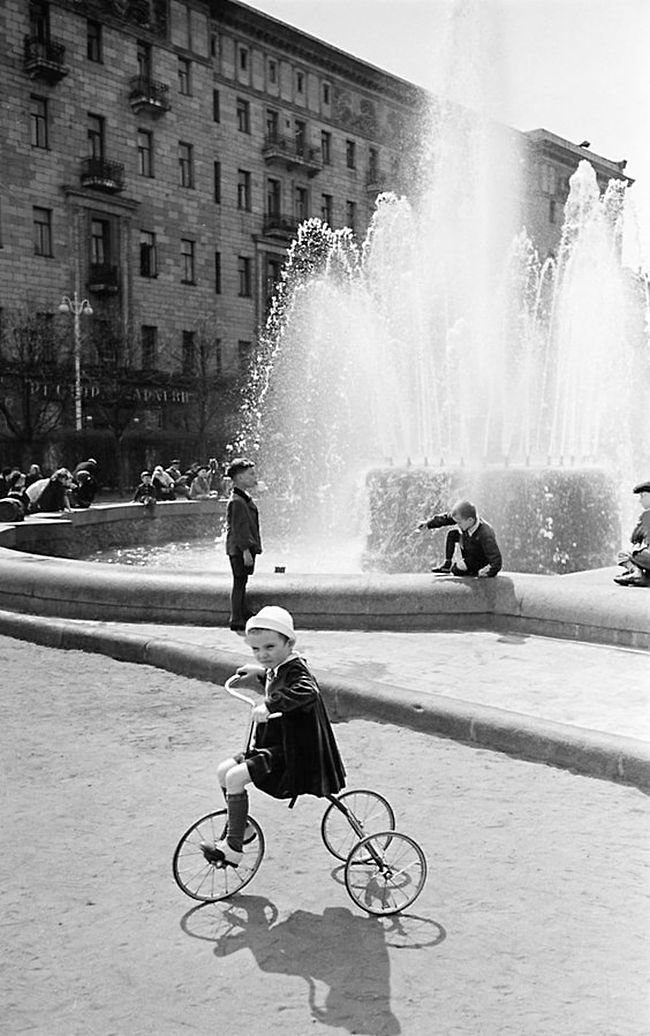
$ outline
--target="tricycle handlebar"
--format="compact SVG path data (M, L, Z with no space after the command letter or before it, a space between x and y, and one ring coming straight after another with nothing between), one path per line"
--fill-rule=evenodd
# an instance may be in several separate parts
M255 700L234 689L233 683L239 679L238 675L236 674L227 679L224 684L226 691L232 696L247 703L253 708L258 704ZM280 718L283 713L277 712L269 715L268 719Z

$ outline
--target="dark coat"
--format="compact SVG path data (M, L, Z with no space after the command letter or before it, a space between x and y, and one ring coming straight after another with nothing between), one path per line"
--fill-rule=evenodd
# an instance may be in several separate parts
M247 548L253 555L262 554L262 549L258 509L253 499L241 489L234 486L227 505L226 520L227 525L226 536L226 554L231 555L241 554Z
M647 509L642 512L630 538L635 547L631 553L631 558L635 564L646 571L650 571L650 509Z
M270 712L282 712L282 717L258 726L256 748L270 748L281 745L285 767L255 781L256 786L274 798L287 799L302 794L309 794L319 797L337 793L345 785L345 771L327 713L316 681L303 659L293 656L279 666L266 688L265 703Z
M502 567L502 558L492 526L480 518L478 526L471 534L465 531L460 531L460 545L461 553L467 567L468 574L474 576L486 565L490 565L489 576L496 576ZM429 529L457 525L456 521L450 513L442 513L432 517L426 524Z

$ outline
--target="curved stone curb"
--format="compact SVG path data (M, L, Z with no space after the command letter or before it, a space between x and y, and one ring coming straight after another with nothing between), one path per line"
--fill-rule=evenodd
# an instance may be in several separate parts
M363 718L392 724L501 752L526 760L544 763L588 776L631 784L643 790L650 790L650 745L635 739L552 722L497 708L374 682L345 679L318 671L318 680L333 718L340 720ZM0 633L46 646L104 654L117 660L150 665L184 676L222 685L238 666L250 658L247 654L219 649L211 650L170 639L154 638L109 628L85 628L57 619L45 619L0 611Z

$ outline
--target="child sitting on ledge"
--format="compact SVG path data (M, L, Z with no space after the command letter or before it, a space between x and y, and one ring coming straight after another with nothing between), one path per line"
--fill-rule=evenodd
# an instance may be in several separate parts
M630 552L620 552L618 556L618 563L626 569L625 573L613 579L617 584L625 586L650 586L650 480L638 484L633 488L633 493L639 496L641 505L643 509L630 537L633 548Z
M478 517L476 508L468 499L455 502L450 512L433 515L431 519L418 523L417 530L432 529L447 526L457 526L447 534L445 546L445 559L442 564L431 569L435 575L448 575L468 577L495 577L502 567L502 558L493 528L485 521ZM459 544L461 557L454 562L454 554Z

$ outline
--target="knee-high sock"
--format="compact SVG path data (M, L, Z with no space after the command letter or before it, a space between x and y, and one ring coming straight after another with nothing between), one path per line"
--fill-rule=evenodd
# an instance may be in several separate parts
M228 828L227 841L231 848L237 852L241 852L243 847L243 840L248 812L248 795L245 790L239 794L229 794L227 798L228 814Z

